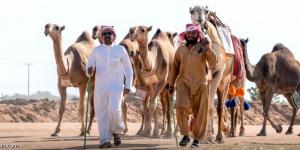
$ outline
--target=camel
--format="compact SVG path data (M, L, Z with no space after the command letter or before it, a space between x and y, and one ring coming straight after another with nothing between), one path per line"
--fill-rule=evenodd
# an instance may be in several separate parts
M157 30L149 44L148 43L148 32L152 30L152 27L141 26L131 27L129 33L132 41L137 40L139 47L139 56L140 62L142 67L140 72L141 76L146 88L147 94L144 103L143 115L144 121L143 120L144 127L141 127L138 133L143 136L147 136L151 137L152 126L151 125L152 118L154 119L154 123L153 136L157 137L159 133L158 127L157 112L157 104L156 97L160 94L160 99L162 104L163 110L167 116L167 130L164 134L164 136L170 138L172 133L171 124L171 111L172 103L170 100L170 96L166 87L166 86L172 66L172 64L175 52L174 44L172 40L177 33L163 32L159 29ZM163 126L162 134L164 131L164 124Z
M213 128L214 98L215 94L217 94L218 100L217 108L218 120L218 131L215 142L220 143L224 143L223 138L222 131L227 135L229 134L229 130L226 124L227 119L226 110L224 107L224 102L227 96L230 83L233 78L233 69L232 69L234 62L234 58L229 55L225 55L225 50L219 37L215 26L220 24L216 23L221 23L221 25L226 26L221 22L212 22L215 21L211 18L216 16L206 8L198 6L193 7L195 8L190 8L190 11L192 22L201 26L202 32L210 37L212 42L212 48L215 52L218 58L218 62L215 67L211 71L212 79L210 82L209 106L208 121L206 135L208 139L206 140L210 141L212 140Z
M266 125L267 119L278 134L282 132L282 126L279 124L276 125L269 116L269 109L271 104L272 98L274 94L280 94L284 96L292 107L293 109L293 113L289 127L285 134L293 134L293 127L298 107L292 95L295 91L296 92L300 93L300 64L294 57L293 53L286 47L282 44L276 44L273 48L272 52L264 54L260 59L256 65L252 65L249 60L247 50L247 44L248 40L241 39L242 44L244 52L244 59L246 70L246 76L249 81L254 82L259 90L260 94L260 98L262 103L263 109L263 115L264 119L263 124L261 131L256 136L266 136Z
M62 37L61 33L65 28L65 26L59 26L55 24L46 24L45 27L45 36L49 35L53 42L53 46L55 58L57 66L58 84L58 89L61 97L61 101L59 111L59 117L57 126L54 133L50 136L59 136L61 131L60 127L65 109L66 99L67 94L65 89L68 87L78 87L80 94L80 100L79 111L81 123L81 132L78 136L83 136L85 132L84 123L84 113L85 107L84 100L87 87L88 79L85 72L85 66L87 62L88 58L92 51L95 46L94 40L92 38L89 33L84 31L77 39L75 43L70 46L62 56ZM87 134L89 134L91 129L92 124L95 113L94 114L93 102L94 78L92 80L91 89L91 93L90 106L91 104L90 119Z

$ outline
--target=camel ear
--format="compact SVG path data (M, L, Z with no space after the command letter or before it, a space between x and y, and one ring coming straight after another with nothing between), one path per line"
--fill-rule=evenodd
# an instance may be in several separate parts
M177 33L178 32L173 33L173 37L174 37L178 34Z
M148 32L152 30L152 26L149 26L148 28L147 26L147 30Z
M60 31L63 31L65 28L65 26L62 26L60 29Z
M189 8L189 9L189 10L192 15L193 11L192 7Z
M114 28L114 26L111 26L111 28Z
M249 40L247 37L245 41L247 44Z
M156 32L157 36L160 32L161 34L161 29L159 27Z

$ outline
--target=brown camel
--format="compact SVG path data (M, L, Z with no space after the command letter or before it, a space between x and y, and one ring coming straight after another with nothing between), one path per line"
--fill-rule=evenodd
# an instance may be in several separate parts
M92 51L95 45L94 41L88 32L84 32L77 38L76 42L69 47L62 56L62 36L61 34L65 27L66 26L59 26L55 24L46 24L44 32L46 36L49 35L53 42L54 53L57 66L58 84L58 89L61 97L61 101L59 111L59 117L57 126L54 133L50 136L58 136L61 131L60 127L65 109L66 99L67 94L65 89L68 87L78 87L80 94L80 100L79 111L81 123L81 131L80 136L84 135L85 131L84 124L84 112L85 108L84 99L87 87L88 78L85 72L85 66L87 62L88 58ZM93 98L94 80L92 79L91 91L90 95L91 95L90 103L91 107L89 125L87 133L89 134L91 128L94 115L93 102Z
M244 59L246 70L246 76L249 81L254 82L259 90L262 104L263 108L263 115L264 119L262 128L260 132L256 136L266 136L266 125L267 119L278 134L282 132L282 127L280 124L276 125L269 116L269 109L271 104L272 98L274 94L282 94L286 98L293 109L293 113L290 125L288 129L285 134L292 134L294 122L298 108L292 95L295 91L299 93L300 91L300 64L294 57L291 51L282 44L276 44L273 48L272 52L264 54L260 59L256 65L251 65L248 58L247 45L248 39L245 40L241 39L241 42L243 46L244 54Z
M218 34L216 27L218 25L226 26L217 18L215 14L211 12L205 7L196 6L190 9L191 18L194 24L200 25L203 33L208 35L212 42L212 48L215 52L218 58L218 62L215 67L215 68L211 70L212 79L210 82L209 106L208 121L206 136L208 141L212 141L213 127L214 101L214 97L217 93L218 101L217 107L218 121L218 132L216 138L216 143L224 143L223 138L222 131L227 135L229 135L229 129L226 124L227 120L226 110L224 106L224 102L227 97L229 87L230 83L233 78L233 70L234 58L230 55L226 55L225 50L221 41ZM215 22L216 19L219 22Z
M152 30L152 27L138 26L130 28L130 36L132 41L136 40L139 45L139 57L141 64L142 68L140 72L147 91L147 97L144 102L143 117L144 115L144 127L140 134L143 136L151 136L152 126L151 127L152 116L154 119L154 123L153 136L158 136L158 134L157 105L156 97L160 94L160 99L163 107L163 111L166 112L168 124L167 131L164 133L166 137L171 137L171 133L172 133L170 117L172 115L169 108L173 105L169 99L168 91L165 87L168 80L171 69L175 51L174 45L172 41L173 37L178 33L162 32L159 28L152 39L148 45L148 32Z

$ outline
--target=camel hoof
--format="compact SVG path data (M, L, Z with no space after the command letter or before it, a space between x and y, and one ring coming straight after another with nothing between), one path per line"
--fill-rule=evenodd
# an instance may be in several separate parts
M165 132L164 137L166 139L171 139L172 137L172 133L170 131L166 131L168 132Z
M281 133L283 129L282 126L283 125L278 124L280 125L277 125L276 133L277 131L277 133Z
M231 132L228 137L236 137L235 133L233 132Z
M223 139L216 139L215 142L219 144L221 144L225 143Z
M139 130L136 134L137 136L141 136L142 132L142 130Z
M245 133L243 132L239 132L239 136L245 136Z
M224 141L222 135L217 135L215 142L219 144L224 143Z
M124 136L128 131L128 129L126 127L123 131Z
M261 132L256 135L258 136L266 136L266 133Z
M286 131L286 133L284 134L289 135L293 134L293 130L294 129L290 128Z
M61 133L60 132L56 132L50 135L53 137L60 137L61 135Z

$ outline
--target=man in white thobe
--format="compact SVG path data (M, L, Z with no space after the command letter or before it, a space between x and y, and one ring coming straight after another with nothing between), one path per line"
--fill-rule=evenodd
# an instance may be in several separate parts
M116 34L113 28L109 26L105 27L99 35L99 36L104 43L96 47L93 51L89 58L87 66L87 74L90 78L96 68L95 80L94 101L94 107L98 124L98 129L100 137L100 148L108 148L112 146L110 142L113 134L114 142L116 146L121 144L121 139L119 135L125 127L121 115L121 105L123 93L128 94L132 86L133 75L133 71L129 56L128 55L125 48L119 45L113 43L116 37ZM125 88L124 85L124 75L125 77Z

